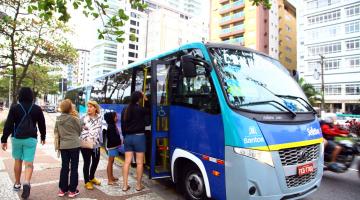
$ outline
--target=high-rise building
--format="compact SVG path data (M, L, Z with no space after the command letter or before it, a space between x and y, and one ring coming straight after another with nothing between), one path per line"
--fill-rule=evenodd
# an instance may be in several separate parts
M132 9L129 1L125 0L108 0L109 8L109 16L116 14L119 8L122 8L125 12L125 14L129 16L129 20L126 21L122 29L125 32L123 36L125 41L121 43L116 42L115 36L110 34L106 35L104 40L98 40L94 46L91 50L91 64L90 69L91 73L91 80L95 77L100 75L105 74L117 68L120 68L141 58L144 58L145 54L145 49L144 45L139 45L145 43L146 33L146 14L135 9ZM134 34L136 38L134 42L130 40L130 34ZM103 26L102 22L99 26Z
M250 0L211 0L210 13L211 11L210 24L210 40L216 42L223 42L233 44L237 44L257 50L269 55L270 56L280 60L290 71L296 68L296 8L292 1L284 0L271 0L270 2L272 5L270 10L266 9L262 6L254 6Z
M356 106L360 106L360 31L360 0L308 0L299 5L300 11L298 15L298 70L307 83L313 84L317 91L321 92L322 79L321 66L323 66L324 91L325 105L326 111L334 112L338 111L347 112L351 112Z
M148 17L148 25L146 41L146 56L152 56L163 52L169 50L173 49L187 43L192 42L203 42L208 41L209 36L208 27L208 20L203 18L199 16L192 16L187 13L180 11L183 9L177 9L167 4L161 4L156 1L148 0L146 1L150 7L147 11Z
M207 3L202 0L165 0L165 1L169 6L170 7L186 14L186 15L193 16L199 15L199 12L201 12L203 7L202 4L205 3Z

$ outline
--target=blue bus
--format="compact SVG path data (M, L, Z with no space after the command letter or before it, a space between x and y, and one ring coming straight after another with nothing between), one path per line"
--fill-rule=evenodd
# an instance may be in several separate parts
M233 45L214 43L191 43L141 62L132 63L128 66L99 77L89 86L80 87L68 92L68 96L76 102L78 107L84 111L87 100L92 99L100 104L104 112L111 110L121 113L124 106L128 103L130 94L134 91L143 91L150 101L141 103L152 113L148 116L151 123L146 132L148 142L147 146L146 163L149 170L149 177L153 179L170 177L187 198L193 200L210 198L215 199L297 199L309 195L319 187L323 172L323 141L320 127L314 110L307 100L302 90L279 61L253 50Z

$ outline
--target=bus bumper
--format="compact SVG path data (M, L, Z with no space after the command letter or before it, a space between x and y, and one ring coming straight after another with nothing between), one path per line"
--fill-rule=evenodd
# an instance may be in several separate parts
M317 160L313 161L316 168L316 174L310 179L301 184L294 186L289 186L286 180L287 176L292 173L296 173L296 167L283 167L278 152L272 152L272 158L274 163L274 167L260 162L254 159L235 153L233 147L226 146L225 151L225 165L226 199L230 200L235 199L264 200L277 200L297 199L305 197L315 191L319 188L323 172L322 168L323 164L321 155Z

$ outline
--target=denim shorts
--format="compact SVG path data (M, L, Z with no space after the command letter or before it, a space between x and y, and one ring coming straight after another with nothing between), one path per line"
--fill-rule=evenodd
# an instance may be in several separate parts
M115 149L109 149L108 152L108 156L111 157L115 157L119 156L119 152L118 148L113 148Z
M125 136L124 145L125 152L145 152L146 150L146 139L145 134L141 133L137 134L130 134Z
M16 160L22 160L26 162L33 162L36 150L37 140L38 139L33 138L19 139L12 137L12 157Z

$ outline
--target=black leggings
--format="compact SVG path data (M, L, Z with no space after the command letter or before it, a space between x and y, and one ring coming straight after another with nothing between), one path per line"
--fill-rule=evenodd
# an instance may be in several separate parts
M85 182L86 183L93 179L94 179L96 170L100 159L100 148L94 149L81 148L81 153L83 157L84 162L83 169L84 180ZM90 165L90 161L91 163L91 168ZM90 169L90 173L89 171Z

